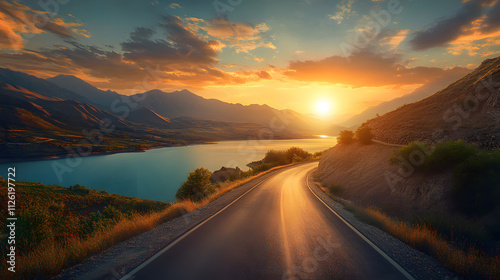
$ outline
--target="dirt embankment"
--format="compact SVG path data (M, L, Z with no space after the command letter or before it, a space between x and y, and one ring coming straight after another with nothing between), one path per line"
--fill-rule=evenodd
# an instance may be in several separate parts
M410 217L415 214L429 214L434 213L451 214L453 210L450 201L450 193L452 182L452 171L435 174L421 174L417 172L403 172L400 166L389 165L388 158L399 148L380 144L362 145L356 143L349 145L338 145L326 151L320 162L316 175L317 180L327 187L334 185L338 186L339 196L365 206L371 206L376 207L395 215Z

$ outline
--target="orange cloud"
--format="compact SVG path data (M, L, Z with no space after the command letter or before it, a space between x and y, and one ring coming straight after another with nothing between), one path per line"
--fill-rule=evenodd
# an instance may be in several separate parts
M27 36L23 38L22 34L31 34L52 33L64 37L72 37L72 34L76 34L84 36L89 34L85 31L71 32L67 28L74 27L79 27L83 24L75 22L67 22L61 18L56 16L49 16L48 12L33 9L26 5L13 1L0 1L0 49L15 50L21 50L24 45L24 41Z
M403 65L404 63L398 55L386 56L372 52L368 50L364 50L353 54L348 57L336 56L328 57L318 61L294 61L290 63L288 69L283 73L289 77L300 81L323 82L334 84L342 84L354 87L370 87L393 86L423 84L441 76L445 74L447 70L435 67L418 67L410 68Z
M466 51L471 56L487 56L499 53L500 49L492 50L492 48L498 47L498 40L500 37L500 27L494 28L485 28L486 24L484 23L487 19L486 15L474 21L469 28L463 30L463 34L451 42L448 48L449 52L454 55L459 55Z
M225 42L225 46L235 49L237 53L247 53L255 49L263 47L263 48L276 49L273 43L263 38L264 33L271 29L264 23L261 23L255 26L247 23L229 21L228 19L222 18L216 18L210 21L206 21L198 18L189 17L184 19L185 25L188 29L195 33L199 33L200 31L204 31L208 38L213 38Z

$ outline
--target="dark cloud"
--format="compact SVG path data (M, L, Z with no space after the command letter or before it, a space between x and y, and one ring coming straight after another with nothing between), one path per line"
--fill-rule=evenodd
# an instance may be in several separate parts
M121 43L125 59L141 64L161 63L167 67L175 65L191 65L206 66L215 64L218 53L214 47L218 43L215 41L205 41L184 27L181 20L174 16L164 16L164 21L160 26L165 34L166 39L154 39L155 33L154 29L141 27L132 32L128 41Z
M414 50L423 50L435 47L444 46L456 39L461 35L462 35L466 27L470 26L474 20L478 19L483 13L484 7L493 2L495 0L472 0L463 4L455 14L449 17L437 21L428 29L418 31L413 34L413 38L409 41Z
M498 1L495 5L488 10L486 14L486 18L482 23L482 27L481 29L485 32L490 32L500 28L500 1Z
M405 66L400 55L385 56L368 50L363 50L347 57L337 56L333 56L317 61L297 61L291 62L285 74L292 78L303 81L309 81L326 82L334 84L343 84L350 85L354 87L371 87L402 85L419 84L423 84L444 74L446 70L434 67L418 67L410 68Z
M268 72L264 71L260 71L258 72L257 73L258 77L260 77L262 79L271 79L272 77Z

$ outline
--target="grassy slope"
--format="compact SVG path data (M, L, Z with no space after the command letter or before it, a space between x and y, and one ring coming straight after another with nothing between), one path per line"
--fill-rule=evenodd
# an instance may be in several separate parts
M480 219L461 214L455 209L450 191L452 187L452 173L449 169L430 173L416 172L405 178L392 191L383 175L387 171L397 173L398 166L391 166L388 161L396 149L373 144L365 146L354 144L350 145L338 145L325 153L320 163L316 177L325 192L335 198L348 198L347 202L341 199L348 209L413 247L431 254L449 268L466 277L481 279L499 279L500 258L493 250L487 253L481 250L495 243L491 236L491 232L485 232L483 223Z

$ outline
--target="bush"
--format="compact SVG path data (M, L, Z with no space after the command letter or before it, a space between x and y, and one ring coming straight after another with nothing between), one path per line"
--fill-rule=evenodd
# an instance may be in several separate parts
M472 156L478 154L479 150L473 145L464 144L463 140L459 140L455 141L451 141L438 143L432 148L424 142L412 142L394 153L395 154L388 159L391 164L399 164L403 161L409 162L417 170L421 170L437 172L452 168L458 164L466 160Z
M267 152L263 160L262 159L263 163L275 163L278 165L285 165L289 163L290 163L287 158L287 155L285 151L284 151L271 150Z
M297 147L291 147L284 153L286 153L287 161L288 163L297 162L298 162L310 159L312 156L312 154L306 151L301 148Z
M339 144L348 145L354 142L355 142L354 136L354 132L349 130L342 130L341 132L340 130L338 137L337 136L337 141Z
M500 200L500 151L495 151L491 153L483 152L469 158L457 166L454 171L454 183L452 191L456 205L462 212L473 215L480 215L488 213L495 208Z
M436 144L434 150L426 159L424 168L431 170L440 171L446 169L464 161L474 155L478 155L479 151L474 145L470 145L466 144L463 140L458 140L456 141L449 141Z
M298 162L306 160L312 158L312 154L298 147L292 147L285 151L269 150L262 161L264 163L274 163L277 165L284 165L289 164L293 162Z
M430 153L431 149L426 143L420 142L412 142L407 145L401 148L392 155L389 159L389 163L395 165L399 164L403 161L410 162L415 168L419 169L423 165L426 158Z
M356 130L355 134L356 140L360 143L364 145L367 145L372 143L373 136L371 128L367 126L361 126Z
M215 191L215 187L210 183L211 172L204 168L198 168L194 171L189 173L187 179L178 190L176 194L176 198L180 200L184 200L189 199L195 201L200 200L209 195Z
M20 216L21 217L17 223L16 228L19 233L19 238L16 239L20 251L29 251L46 241L50 241L53 237L53 233L51 229L51 212L44 206L39 204L35 204L30 207L23 210Z

